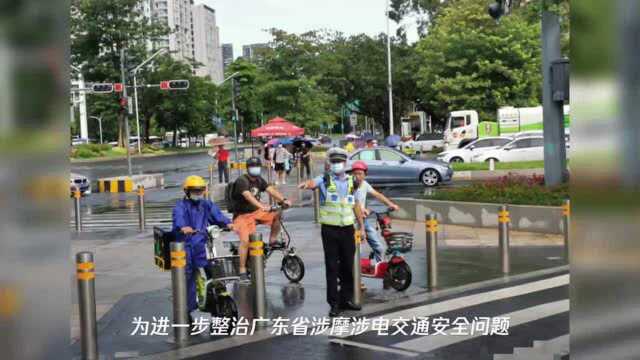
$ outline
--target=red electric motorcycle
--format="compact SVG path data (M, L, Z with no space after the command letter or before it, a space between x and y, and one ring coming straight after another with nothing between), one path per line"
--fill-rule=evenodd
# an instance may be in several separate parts
M376 219L377 229L382 236L386 243L387 247L382 260L372 265L373 253L367 258L361 258L360 262L361 270L361 275L364 277L383 279L383 288L391 287L398 291L404 291L410 286L412 279L411 269L402 254L411 251L413 244L413 234L406 232L391 232L391 219L390 214L393 210L389 209L380 213L372 211L370 215L374 215Z

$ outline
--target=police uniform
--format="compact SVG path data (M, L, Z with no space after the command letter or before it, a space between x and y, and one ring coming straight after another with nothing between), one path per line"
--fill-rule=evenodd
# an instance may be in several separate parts
M314 179L315 184L320 190L320 212L321 234L325 259L327 291L327 301L331 307L341 306L351 301L353 293L353 264L355 251L354 232L355 216L353 211L355 204L355 180L352 176L344 174L338 175L332 174L328 176L321 176ZM338 277L340 281L340 288L338 291Z

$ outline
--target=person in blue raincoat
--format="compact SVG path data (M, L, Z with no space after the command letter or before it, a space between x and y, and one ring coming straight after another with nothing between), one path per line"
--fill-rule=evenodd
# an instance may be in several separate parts
M206 254L207 226L212 225L232 229L232 221L224 215L216 204L209 200L205 199L204 194L206 187L206 182L202 177L193 175L186 178L183 185L185 197L177 202L173 210L172 219L173 225L172 229L176 234L176 240L185 242L186 258L187 262L185 268L187 284L187 298L189 314L193 311L197 308L196 289L196 278L200 268L206 268L207 264ZM193 318L189 315L190 320Z

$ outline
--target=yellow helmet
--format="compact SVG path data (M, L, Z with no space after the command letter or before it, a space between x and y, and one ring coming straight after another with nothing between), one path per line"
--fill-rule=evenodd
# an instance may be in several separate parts
M204 179L200 176L195 175L191 175L186 178L183 185L183 189L186 190L204 190L206 187L206 183Z

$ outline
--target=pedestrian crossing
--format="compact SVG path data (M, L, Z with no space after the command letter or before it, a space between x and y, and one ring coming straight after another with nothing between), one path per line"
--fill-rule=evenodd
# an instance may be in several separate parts
M334 344L358 349L399 355L407 357L424 357L427 353L430 359L485 359L489 360L536 359L564 359L569 350L568 336L569 330L569 275L565 274L515 286L511 286L441 301L431 302L405 309L375 315L372 319L381 318L390 320L420 318L426 319L491 318L509 319L508 335L490 334L479 332L456 333L460 329L452 324L443 327L441 332L431 332L427 334L393 334L382 336L371 328L356 335L332 336L329 341Z
M111 208L95 212L91 212L87 209L83 209L81 218L82 232L101 232L115 230L135 230L139 229L139 223L138 210L137 206L123 207ZM156 226L164 228L170 228L172 221L172 210L175 205L175 201L169 202L147 203L145 206L145 228L150 229ZM72 210L69 225L70 229L75 230L75 217ZM223 207L223 213L229 215Z

